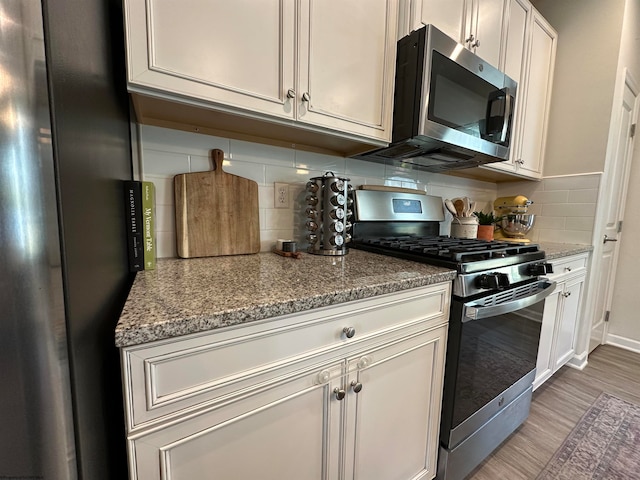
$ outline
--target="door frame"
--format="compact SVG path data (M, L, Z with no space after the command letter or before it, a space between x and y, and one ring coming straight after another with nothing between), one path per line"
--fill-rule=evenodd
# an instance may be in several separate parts
M609 194L612 186L613 164L617 153L618 135L622 120L622 105L625 89L628 85L635 98L632 113L631 124L637 123L640 106L640 86L626 66L620 73L616 83L610 126L608 136L605 164L599 187L596 214L592 239L594 249L592 253L588 277L587 300L584 311L589 313L581 330L578 344L581 350L575 353L586 365L587 357L591 350L590 345L592 329L596 320L596 309L598 297L596 289L602 272L603 232L606 222L606 215L613 200ZM622 191L619 213L620 220L624 217L629 179L629 174L634 152L632 139L632 146L627 153L621 185ZM610 288L605 303L605 308L610 308L613 286L619 255L619 241L614 248L612 267L609 278ZM608 325L605 321L599 344L605 344L608 331Z

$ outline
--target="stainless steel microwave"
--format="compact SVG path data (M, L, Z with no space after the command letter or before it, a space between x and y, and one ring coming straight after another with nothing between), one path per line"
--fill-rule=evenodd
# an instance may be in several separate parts
M507 160L509 156L517 87L515 81L431 25L427 25L398 41L397 50L392 139L390 146L353 156L361 159L394 164L435 172L472 167L487 163Z

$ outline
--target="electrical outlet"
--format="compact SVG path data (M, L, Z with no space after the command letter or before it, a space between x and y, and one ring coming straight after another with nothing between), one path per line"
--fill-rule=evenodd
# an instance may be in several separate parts
M289 208L290 204L289 185L285 183L279 183L275 182L274 185L274 198L275 208Z

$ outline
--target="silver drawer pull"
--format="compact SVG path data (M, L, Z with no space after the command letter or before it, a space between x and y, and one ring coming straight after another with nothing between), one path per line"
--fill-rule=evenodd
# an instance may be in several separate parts
M353 380L351 383L352 390L357 394L358 393L362 390L363 386L362 383L358 382L357 380Z
M333 391L333 392L335 395L336 399L340 401L343 400L346 394L345 390L338 387L335 387Z
M355 336L356 331L354 327L344 327L342 331L345 335L347 338L351 338Z

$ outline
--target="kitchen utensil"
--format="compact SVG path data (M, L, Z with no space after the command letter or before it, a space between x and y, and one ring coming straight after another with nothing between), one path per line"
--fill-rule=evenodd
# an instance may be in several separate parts
M463 216L468 218L471 214L470 200L467 196L462 198L463 204Z
M402 187L389 186L381 185L361 185L357 187L360 190L366 190L383 191L403 193L411 193L415 194L426 195L426 191L417 189Z
M177 250L179 257L186 258L256 253L260 250L258 196L258 187L256 182L236 175L225 173L222 168L224 156L223 150L217 149L210 151L214 167L213 171L190 173L176 175L174 179Z
M456 211L456 216L461 217L463 216L464 208L464 204L463 200L457 198L453 200L453 205Z
M454 217L457 216L457 212L451 200L447 199L445 199L444 202L445 206L447 209Z

